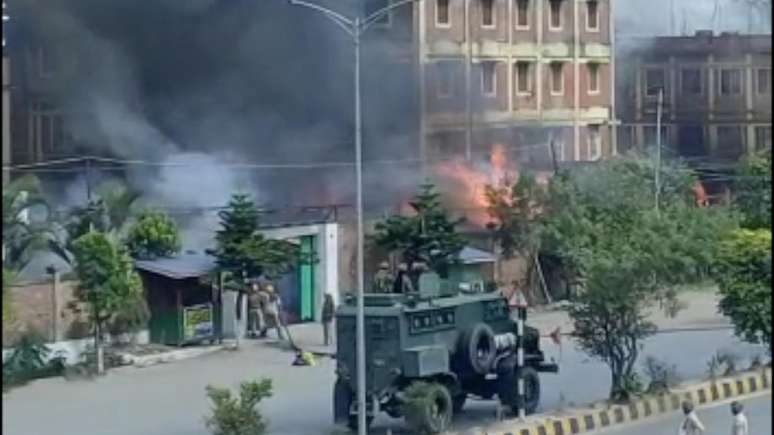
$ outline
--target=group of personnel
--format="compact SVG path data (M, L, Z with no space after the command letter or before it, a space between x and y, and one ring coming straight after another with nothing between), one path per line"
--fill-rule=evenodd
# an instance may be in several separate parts
M281 299L274 286L271 282L253 282L247 294L248 310L248 335L254 338L263 338L267 337L267 332L269 328L276 328L277 339L284 340L284 335L282 330L284 327L281 317L282 303Z
M419 276L429 270L427 266L421 262L413 262L410 269L407 263L403 262L398 265L397 272L394 276L390 270L390 266L388 262L384 261L379 264L378 270L374 276L371 288L373 293L389 293L402 294L411 293L417 291Z
M679 429L679 435L704 435L706 430L703 424L699 418L691 402L686 401L681 405L686 418L682 422ZM730 406L733 418L731 426L731 435L750 435L748 423L747 419L743 411L743 405L737 401L733 401Z

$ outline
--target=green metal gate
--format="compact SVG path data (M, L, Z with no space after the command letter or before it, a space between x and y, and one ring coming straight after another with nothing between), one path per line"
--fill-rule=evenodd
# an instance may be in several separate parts
M314 321L315 306L314 305L315 298L314 289L315 286L314 265L311 259L314 258L316 236L304 236L300 238L301 261L298 268L299 272L300 306L300 321Z

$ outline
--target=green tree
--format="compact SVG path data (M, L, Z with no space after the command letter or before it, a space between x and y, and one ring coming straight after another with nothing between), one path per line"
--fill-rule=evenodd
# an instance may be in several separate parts
M259 381L244 382L240 384L239 397L233 397L229 389L206 386L207 395L213 404L212 415L205 419L206 425L213 435L264 435L267 430L267 423L257 407L262 400L272 396L272 384L270 379L263 379Z
M2 233L3 247L3 264L17 271L23 269L30 260L35 252L47 249L48 241L54 237L49 220L49 207L43 195L40 180L32 175L26 175L11 182L3 187L3 229ZM34 209L41 209L45 215L44 219L32 219L30 215Z
M104 373L102 337L107 323L121 313L126 312L128 306L133 306L143 298L141 279L134 269L132 260L126 252L124 247L115 242L106 234L99 232L91 232L79 238L73 243L75 263L75 269L79 282L74 295L86 308L87 316L94 333L94 347L97 354L97 373Z
M520 175L517 181L511 185L485 185L485 192L487 200L487 210L492 220L488 227L493 233L505 256L509 258L518 253L524 256L531 257L538 250L540 241L540 218L545 199L545 189L538 184L534 176L528 172Z
M181 243L177 223L165 213L157 211L147 210L140 214L135 222L129 227L126 243L130 254L136 259L152 259L174 255L180 251Z
M253 202L245 194L234 194L226 208L219 213L221 229L217 231L215 238L217 248L206 251L215 257L220 269L229 273L236 278L240 277L247 278L263 275L272 278L277 278L293 269L299 260L299 248L295 245L286 241L267 238L258 231L258 224L259 213Z
M532 267L536 262L540 248L540 239L542 216L546 194L545 187L538 184L532 173L522 173L517 181L510 186L505 184L485 186L485 193L487 201L487 211L492 221L487 225L505 258L511 258L517 254L524 258L529 266L526 271L525 288L530 289L534 288L536 268Z
M403 261L409 264L419 261L426 263L430 268L442 276L446 276L448 265L456 261L458 255L465 245L465 240L457 231L457 227L464 219L450 219L448 212L441 206L440 195L431 184L423 184L410 205L415 213L410 216L393 215L375 225L376 233L373 239L376 245L391 252L396 252L400 254Z
M734 182L734 203L741 213L743 226L751 229L771 227L771 177L772 173L771 150L743 158L736 168L736 178Z
M772 294L771 231L767 229L753 230L742 229L734 232L728 239L723 242L721 251L714 269L715 278L718 283L721 297L719 308L722 313L730 318L735 327L736 334L750 343L761 343L770 349L772 333Z
M675 285L696 280L718 254L720 238L734 226L734 220L724 208L695 208L691 196L692 176L684 167L663 165L663 188L658 212L654 208L653 168L649 161L622 159L603 162L560 175L551 181L542 240L546 249L563 260L563 266L582 283L582 291L569 309L580 348L607 364L611 370L611 399L628 400L629 388L636 383L634 369L643 339L655 331L655 326L647 321L646 313L658 300L665 300L673 308L676 301Z
M65 215L60 224L63 230L58 238L49 242L49 249L69 264L73 263L73 248L74 241L91 231L110 233L117 236L122 234L134 212L134 207L140 196L139 192L130 188L123 183L113 180L109 180L99 185L95 191L95 198L83 207L75 207Z

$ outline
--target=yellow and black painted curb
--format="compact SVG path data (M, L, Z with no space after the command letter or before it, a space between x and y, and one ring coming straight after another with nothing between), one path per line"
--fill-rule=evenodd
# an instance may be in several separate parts
M710 403L722 401L771 389L772 368L746 372L732 377L722 378L689 386L658 396L644 397L626 405L612 405L601 408L580 409L564 416L538 416L534 421L523 423L515 423L512 427L503 429L499 428L495 431L485 431L486 435L567 435L593 431L673 412L679 410L683 401L688 400L699 406Z

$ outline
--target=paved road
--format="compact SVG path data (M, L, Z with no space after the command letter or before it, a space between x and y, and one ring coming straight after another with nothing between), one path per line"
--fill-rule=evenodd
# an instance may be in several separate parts
M95 381L67 381L63 379L42 380L15 390L3 397L3 433L9 435L208 435L202 421L209 408L204 392L205 385L235 386L242 380L264 376L272 377L276 394L262 406L264 414L270 418L271 433L281 435L323 435L332 433L330 397L334 368L333 360L324 360L314 367L290 367L291 354L249 340L239 352L222 352L195 359L141 369L127 368L118 369ZM543 409L606 398L609 385L607 369L565 344L561 361L562 372L558 375L544 375ZM647 342L643 355L653 354L676 364L686 378L702 377L708 359L719 348L726 347L742 354L751 354L756 349L739 343L727 330L655 336ZM484 425L494 416L494 402L472 401L456 422L457 428ZM383 417L376 420L373 433L380 433L389 426L399 434L403 425L401 421ZM559 358L558 349L548 349L548 353Z
M740 401L744 404L751 435L759 435L772 434L772 417L771 413L772 397L770 393L763 396L760 396ZM681 413L676 413L644 423L600 432L601 435L675 435L682 420ZM707 429L706 435L730 435L731 419L730 407L728 403L698 409L697 413Z

